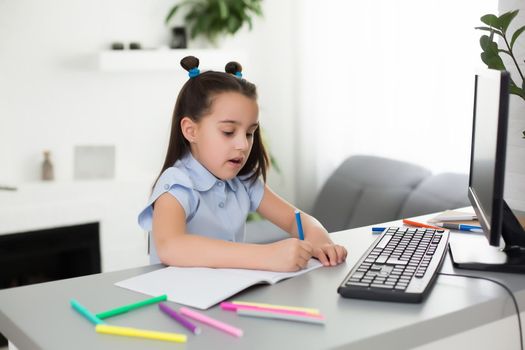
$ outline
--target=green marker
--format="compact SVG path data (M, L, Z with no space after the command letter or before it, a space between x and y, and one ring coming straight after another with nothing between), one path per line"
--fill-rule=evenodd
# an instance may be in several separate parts
M167 295L163 295L148 299L135 303L123 306L113 309L99 313L96 316L101 319L109 318L110 317L124 313L145 306L167 300Z

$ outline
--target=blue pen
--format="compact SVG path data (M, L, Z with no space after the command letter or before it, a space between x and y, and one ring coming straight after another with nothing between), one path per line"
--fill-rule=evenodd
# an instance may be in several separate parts
M386 229L383 227L372 227L372 232L382 232Z
M295 216L297 224L298 230L298 235L300 240L304 240L304 234L301 219L300 215L300 211L296 209L295 212Z
M476 232L482 232L482 227L480 226L461 224L443 223L439 223L435 225L445 228L449 229L465 231Z

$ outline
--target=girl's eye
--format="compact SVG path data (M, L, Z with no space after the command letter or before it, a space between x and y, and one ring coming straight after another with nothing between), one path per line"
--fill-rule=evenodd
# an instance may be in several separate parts
M223 131L223 134L226 136L231 136L235 133L233 132L227 131Z

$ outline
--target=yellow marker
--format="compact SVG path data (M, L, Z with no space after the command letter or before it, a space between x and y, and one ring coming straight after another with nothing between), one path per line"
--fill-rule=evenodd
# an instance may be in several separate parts
M318 315L321 312L317 309L291 306L276 305L260 303L249 302L239 301L232 301L233 304L244 305L255 306L269 308L288 310L302 311L305 312Z
M126 327L111 326L104 324L100 324L95 327L97 333L125 336L152 339L159 340L185 343L187 340L187 336L183 334L162 332L146 330L139 329Z

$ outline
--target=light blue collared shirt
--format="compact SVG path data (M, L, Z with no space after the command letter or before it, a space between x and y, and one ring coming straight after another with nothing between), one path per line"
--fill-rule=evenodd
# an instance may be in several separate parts
M154 187L146 208L140 213L138 218L139 224L143 229L150 232L150 264L160 263L154 244L152 228L153 204L161 194L168 192L176 198L184 209L186 217L186 229L188 233L213 238L236 242L245 242L245 223L248 213L254 211L258 208L264 194L264 185L261 178L254 182L237 177L226 181L220 180L213 175L189 153L177 161L174 165L163 172Z

